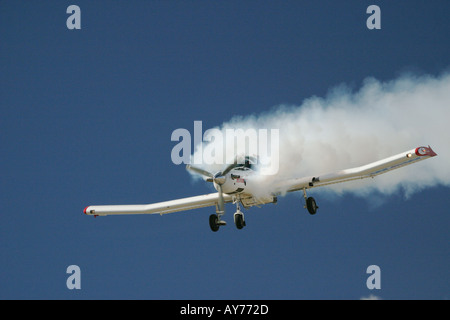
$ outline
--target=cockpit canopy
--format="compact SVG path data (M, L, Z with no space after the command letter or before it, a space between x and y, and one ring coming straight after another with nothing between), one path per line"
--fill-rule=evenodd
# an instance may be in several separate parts
M241 160L243 161L238 161L238 163L236 167L236 169L246 170L247 169L253 169L254 171L255 167L259 164L258 158L253 156L246 156Z

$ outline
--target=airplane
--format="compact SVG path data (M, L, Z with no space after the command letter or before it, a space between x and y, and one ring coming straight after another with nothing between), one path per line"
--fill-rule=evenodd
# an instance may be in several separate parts
M165 214L212 206L216 206L216 213L209 216L209 224L212 231L217 232L221 226L225 226L226 222L221 219L225 212L225 204L231 202L237 206L233 217L236 228L241 230L246 224L240 205L247 209L254 206L258 206L270 203L277 203L277 196L286 192L303 191L306 209L312 215L316 214L318 206L314 198L307 196L306 190L313 188L360 179L371 178L402 167L433 157L437 155L430 146L426 147L422 146L396 155L361 166L320 175L288 179L275 183L271 192L268 196L256 196L255 193L258 175L256 168L258 164L258 157L246 156L238 162L237 158L222 171L213 173L188 164L185 168L201 176L208 182L212 182L217 192L208 194L150 204L138 205L103 205L87 206L83 212L87 215L99 216L137 214Z

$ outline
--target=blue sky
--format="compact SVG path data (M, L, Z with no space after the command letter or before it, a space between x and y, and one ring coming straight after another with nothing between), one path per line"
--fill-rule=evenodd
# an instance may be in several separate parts
M400 192L387 196L374 195L376 201L348 195L334 196L321 190L313 191L321 210L313 217L303 209L302 194L289 194L276 204L246 211L247 228L238 231L231 223L233 208L227 205L229 225L215 234L210 231L207 218L215 209L209 208L161 216L87 217L82 212L86 205L150 203L212 192L210 186L193 180L183 166L174 166L170 157L172 148L171 133L178 128L193 130L194 120L203 120L203 129L215 127L237 115L259 114L281 104L297 104L312 96L324 96L333 87L343 82L357 89L369 75L385 82L407 72L438 75L449 69L450 53L448 17L449 1L282 1L78 1L0 2L0 111L1 145L0 299L358 299L372 294L383 299L448 299L450 295L449 275L450 251L448 231L449 187L436 185L406 198ZM381 7L381 30L366 29L366 8L373 3ZM81 30L66 29L66 8L73 3L81 8ZM75 264L81 268L81 290L66 289L66 267ZM368 290L366 268L372 264L381 267L381 290Z

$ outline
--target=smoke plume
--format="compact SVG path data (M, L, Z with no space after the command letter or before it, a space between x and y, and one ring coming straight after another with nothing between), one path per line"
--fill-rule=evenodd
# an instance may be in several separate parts
M391 81L381 82L373 78L365 79L360 89L356 92L344 84L331 89L325 98L313 97L307 99L300 105L281 105L259 115L236 116L218 128L225 135L226 128L243 129L279 129L279 169L276 175L264 177L260 185L269 188L272 183L279 179L319 175L330 172L362 165L421 146L431 146L439 156L388 173L375 178L324 187L337 193L350 192L364 196L376 191L382 194L390 194L401 190L407 196L426 187L438 185L450 186L450 74L446 73L440 76L421 75L423 76L405 75ZM216 172L221 169L216 166L203 166L207 171ZM237 152L225 147L226 152ZM204 147L209 143L203 142Z

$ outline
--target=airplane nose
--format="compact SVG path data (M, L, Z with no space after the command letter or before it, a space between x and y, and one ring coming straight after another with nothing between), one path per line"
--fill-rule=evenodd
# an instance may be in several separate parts
M88 205L83 211L84 214L87 214L87 210L89 207Z

